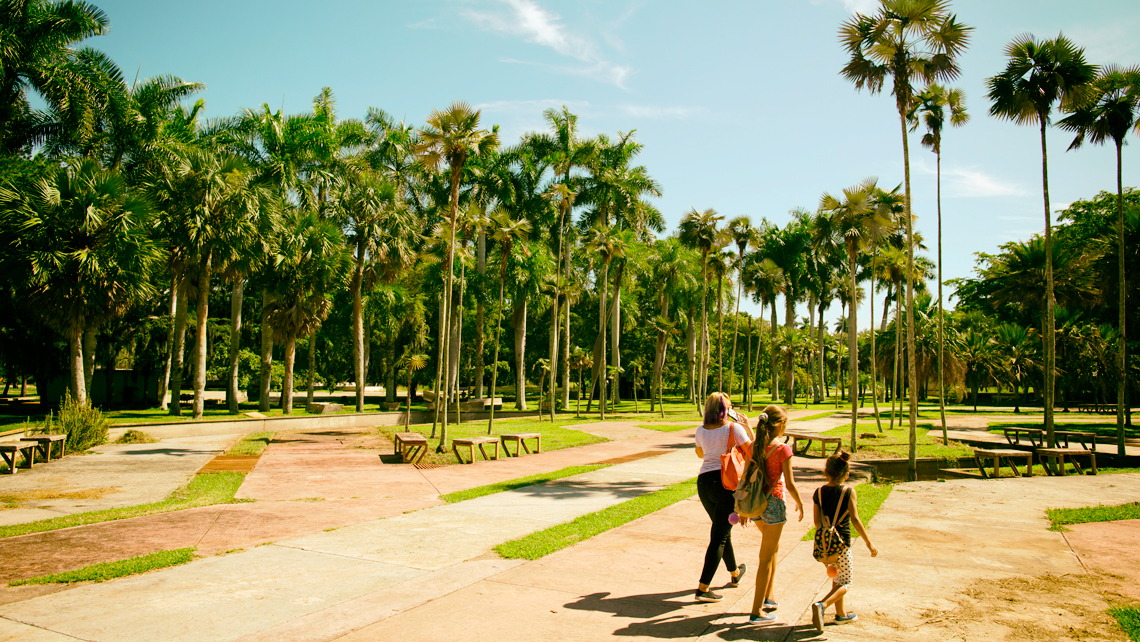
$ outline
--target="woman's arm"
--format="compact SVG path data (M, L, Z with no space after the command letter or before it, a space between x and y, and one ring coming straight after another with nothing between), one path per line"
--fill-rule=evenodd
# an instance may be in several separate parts
M704 455L704 453L703 449L699 446L697 446L695 450L696 450L696 456L703 459Z
M815 527L817 531L822 527L822 519L821 508L820 504L813 499L813 514Z
M799 521L802 521L804 514L803 504L794 481L794 477L790 463L791 456L783 461L783 473L785 480L785 484L788 490L791 494L796 503L796 507L799 515Z
M877 556L877 549L873 544L870 539L866 529L858 513L856 492L853 487L850 491L849 502L849 507L852 524L858 533L864 540L870 552L872 557Z

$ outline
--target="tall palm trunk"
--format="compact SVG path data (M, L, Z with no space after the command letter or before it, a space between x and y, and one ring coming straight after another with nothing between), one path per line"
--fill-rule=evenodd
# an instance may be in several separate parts
M446 280L443 298L443 308L440 329L440 342L439 363L437 367L435 415L433 419L433 434L434 434L442 400L444 410L439 444L436 452L446 452L446 447L448 418L446 408L447 391L441 387L441 381L446 363L449 359L448 345L452 296L455 249L455 232L458 209L459 186L462 167L454 164L450 169L450 206L449 219L450 223Z
M178 279L178 294L175 313L175 321L174 325L175 333L172 354L169 415L177 416L181 415L181 396L184 353L187 317L188 279L184 277Z
M562 385L562 407L568 410L569 406L570 374L570 311L571 303L568 296L563 307L563 316L564 330L562 334L563 346L561 358L563 378ZM569 283L570 271L570 247L566 246L564 254L564 271L565 283ZM580 406L581 387L579 386L578 397Z
M171 323L166 342L166 352L163 367L163 376L159 383L158 397L160 410L167 410L166 396L169 388L175 332L175 319L177 303L179 294L179 279L177 274L172 274L172 279L170 297L170 311Z
M515 357L516 391L516 409L523 411L527 410L525 385L526 381L525 356L527 309L527 302L525 297L519 296L515 302L515 307L513 313L513 321Z
M1056 447L1053 405L1055 378L1055 305L1052 250L1053 246L1048 175L1046 135L1047 113L1041 112L1039 116L1042 153L1042 171L1045 221L1046 287L1046 310L1043 335L1045 359L1044 370L1044 420L1047 440L1050 447Z
M81 407L87 405L88 400L84 372L84 353L82 344L84 332L82 320L80 319L73 322L69 328L68 336L69 348L69 391L76 404Z
M199 274L198 295L196 306L196 337L194 371L193 369L194 384L193 419L201 419L204 412L204 395L206 380L207 337L207 326L209 306L209 297L212 266L212 254L208 251L205 261Z
M894 428L896 413L899 425L902 426L900 383L901 371L900 367L902 332L901 317L901 300L897 295L901 289L901 281L895 284L894 290L896 294L895 303L895 320L894 324L895 336L895 344L893 368L892 401L892 415L890 429Z
M694 316L694 309L690 306L687 311L686 320L686 342L687 352L686 371L688 382L688 399L690 403L696 403L697 394L696 383L697 341L697 325Z
M480 230L477 239L477 272L479 276L479 295L477 299L475 329L474 365L474 395L477 400L483 398L484 392L484 362L485 340L484 332L485 324L484 316L485 314L483 298L484 279L486 272L486 234L484 230Z
M851 412L851 434L850 443L852 452L857 451L858 377L857 317L856 280L856 248L854 242L848 242L850 302L848 324L848 338Z
M900 101L898 107L903 143L904 160L905 204L907 256L907 287L906 292L907 312L907 332L906 339L908 379L909 421L908 475L910 480L917 480L917 465L916 461L917 433L918 392L914 329L914 241L912 215L912 197L910 175L908 138L906 116L907 105ZM1049 264L1049 289L1051 294L1051 264ZM1052 438L1052 429L1050 424L1050 435ZM1044 125L1041 134L1044 136Z
M875 281L872 268L872 274L870 286L869 313L868 317L870 321L869 327L871 342L871 380L873 405L876 422L879 433L883 433L880 412L878 404L877 377L877 365L876 332L873 325L874 317L874 311L873 306L875 291Z
M619 265L613 298L610 307L610 341L611 345L610 352L610 364L614 369L613 382L610 397L612 406L620 401L620 376L617 369L621 367L620 344L620 334L621 314L620 310L622 285L620 280L623 270Z
M706 396L707 378L708 352L707 331L707 281L708 251L702 253L702 277L699 286L701 290L701 302L702 306L699 342L698 370L699 368L697 398L698 412L702 407Z
M770 331L771 353L771 365L772 375L770 392L773 404L779 401L779 369L776 328L778 328L777 315L777 308L774 296L771 302L771 320Z
M92 388L95 369L96 335L96 328L89 324L85 326L82 339L84 382L86 398L90 403L92 400Z
M489 435L493 432L493 427L496 399L496 392L497 376L499 368L498 363L499 352L501 341L500 331L504 301L505 269L502 269L500 276L500 287L498 301L498 307L496 315L496 329L494 335L495 344L492 365L492 372L490 388L490 399L491 399L487 434ZM504 265L508 257L504 255L501 260Z
M351 284L353 300L352 306L352 329L353 351L354 375L356 387L356 412L363 412L364 406L365 373L364 358L364 338L362 300L362 290L365 255L365 242L362 234L357 243L355 267Z
M461 388L460 381L460 360L462 353L463 302L466 282L465 271L466 266L461 263L461 274L455 318L456 319L454 335L455 349L455 367L454 386L456 421L456 425L462 424L460 393Z
M242 310L244 290L244 280L239 274L234 281L231 293L231 315L229 353L229 373L227 379L227 408L229 412L235 414L239 412L239 396L238 380L240 360L240 346L242 322Z
M723 275L718 275L717 296L718 336L718 391L724 392L723 377Z
M742 390L750 412L752 412L751 369L751 342L753 331L753 325L754 319L749 315L748 333L746 337L746 346L745 365Z
M268 412L270 408L270 393L272 378L273 333L268 321L267 312L269 298L268 291L263 290L262 311L260 328L261 338L261 353L259 399L258 410L262 413Z
M738 290L734 315L734 323L732 349L730 365L728 393L731 397L734 389L737 346L739 331L739 310L742 293L743 277L742 273L743 261L743 253L741 251L739 261L741 267L738 270ZM747 397L747 391L744 396ZM745 383L745 391L747 390Z
M824 316L825 306L822 299L819 304L818 324L817 333L818 353L817 357L820 376L821 402L827 398L828 389L826 379L826 374L824 354L824 341L825 325Z
M754 373L755 373L753 385L754 390L753 399L759 393L760 387L763 377L760 367L762 359L763 347L763 304L757 320L757 326L759 326L757 334L757 346Z
M286 415L291 414L293 406L294 378L294 371L296 348L296 335L291 333L286 340L284 359L284 370L282 390L282 413Z
M941 157L940 146L936 151L936 188L937 210L937 262L938 284L938 374L940 418L943 436L943 444L948 444L948 437L945 406L944 357L944 324L943 301L942 254L941 182L940 177Z
M822 403L822 398L821 388L822 382L822 376L821 372L817 370L817 361L813 354L809 357L812 382L813 403ZM817 295L814 291L810 293L809 308L809 322L807 327L809 336L809 345L814 341L816 301Z
M789 341L789 348L786 352L784 359L785 375L784 386L785 384L785 392L784 403L790 406L794 404L794 349L792 349L790 344L792 332L794 328L795 304L795 299L790 290L785 295L785 320L786 340Z
M1125 267L1124 224L1124 217L1122 183L1122 143L1118 140L1116 146L1117 176L1118 242L1118 333L1117 368L1118 374L1117 381L1116 414L1118 454L1125 457L1125 416L1130 414L1127 408L1126 327L1126 302L1127 284Z
M606 329L606 304L608 292L608 278L610 259L608 255L604 262L603 273L601 281L602 289L599 305L599 334L601 346L600 359L595 361L601 366L601 378L595 377L599 385L599 402L600 418L605 421L606 399L606 369L605 365L606 347L605 333Z
M308 348L308 368L306 386L307 389L305 410L312 405L314 400L317 341L317 332L315 328L309 335Z

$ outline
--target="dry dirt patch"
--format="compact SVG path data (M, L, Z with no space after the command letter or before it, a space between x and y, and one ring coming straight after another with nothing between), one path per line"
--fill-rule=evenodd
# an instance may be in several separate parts
M36 489L20 492L0 494L0 510L20 508L25 502L64 499L98 499L111 494L122 492L120 487L98 487L78 490L68 490Z
M1094 572L1086 575L1050 575L978 581L962 593L949 598L957 605L948 611L929 610L922 614L926 619L917 629L929 640L999 640L1023 642L1094 641L1126 642L1127 638L1106 611L1108 607L1103 591L1102 574Z

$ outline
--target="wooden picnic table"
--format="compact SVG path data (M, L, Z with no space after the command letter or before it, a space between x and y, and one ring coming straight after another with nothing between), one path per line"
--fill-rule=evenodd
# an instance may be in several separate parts
M1097 475L1096 458L1096 453L1090 449L1074 447L1070 448L1041 448L1037 449L1038 456L1044 468L1049 475L1065 476L1065 470L1064 466L1066 457L1073 464L1079 474L1085 474L1074 457L1085 456L1089 458L1091 471L1089 474Z
M518 457L523 452L530 454L531 450L526 445L527 440L534 440L534 453L541 453L541 433L515 433L500 435L504 451L508 457L513 456ZM508 441L513 441L516 445L516 452L512 455L507 446Z
M802 456L806 454L811 445L811 441L819 441L821 445L821 457L827 457L826 449L828 444L835 444L834 453L841 449L842 442L842 438L813 433L790 431L784 432L785 442L791 438L793 452ZM800 441L806 442L802 449L797 450L797 446Z
M1001 461L1003 457L1015 475L1028 477L1032 476L1033 451L1006 449L996 449L972 448L973 453L980 472L984 478L988 478L985 466L985 461L993 460L993 477L996 478L1000 476ZM1026 471L1024 475L1019 472L1015 459L1026 459Z
M24 440L29 441L35 441L38 445L38 450L45 462L50 462L52 445L56 443L60 443L60 457L64 457L67 434L38 434L25 437Z
M491 436L477 436L466 438L456 438L452 440L453 451L458 459L459 463L474 463L474 449L477 445L484 460L499 459L499 438ZM459 451L459 446L466 446L468 450L468 456L469 460L465 462ZM485 449L487 445L494 445L494 455L490 457Z
M428 446L427 438L420 433L412 432L406 433L395 433L394 438L395 454L400 455L402 459L403 463L418 463L426 454Z
M1065 430L1055 430L1055 435L1057 442L1064 440L1064 448L1070 447L1070 439L1079 443L1084 448L1094 451L1096 450L1096 433L1092 432L1073 431Z
M17 470L16 465L16 459L19 453L24 453L23 456L28 468L32 468L34 463L34 454L39 445L37 441L16 441L0 442L0 455L9 468L9 474L15 474Z
M1003 433L1010 445L1021 445L1021 436L1025 435L1030 444L1034 448L1038 448L1045 445L1044 438L1044 430L1040 429L1016 427L1014 426L1002 426Z

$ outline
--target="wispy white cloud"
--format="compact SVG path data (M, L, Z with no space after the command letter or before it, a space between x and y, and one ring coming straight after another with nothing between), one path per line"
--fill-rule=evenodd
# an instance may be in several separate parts
M579 101L552 99L531 100L497 101L477 104L474 108L490 113L519 114L527 114L540 113L548 108L558 108L565 106L573 112L578 113L588 110L591 105L586 101Z
M964 167L944 166L942 170L942 178L948 196L954 197L971 198L999 197L1004 196L1024 196L1028 193L1023 187L1015 183L1007 182L995 176L973 167ZM920 172L933 176L937 171L925 161L919 161L915 166Z
M503 61L535 65L555 72L585 76L625 89L627 80L633 72L631 67L609 61L598 52L596 44L592 40L571 31L563 24L561 16L544 9L533 0L500 0L510 8L508 13L487 11L465 10L460 13L475 25L485 30L505 33L522 37L525 41L551 49L560 55L575 59L581 63L567 66L531 63L515 60ZM608 39L612 40L617 37L611 35Z
M627 115L642 119L671 120L686 120L701 116L707 115L708 109L698 106L668 106L619 104L616 109Z

